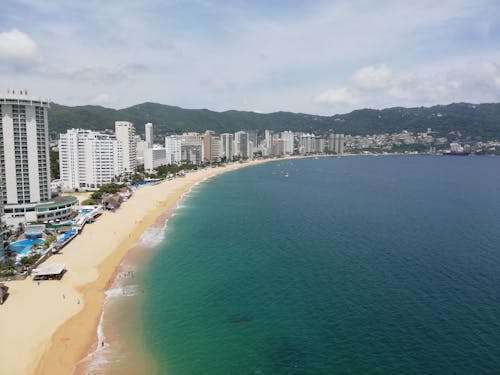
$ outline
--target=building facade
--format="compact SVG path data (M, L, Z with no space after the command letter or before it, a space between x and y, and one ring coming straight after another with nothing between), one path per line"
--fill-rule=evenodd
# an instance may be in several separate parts
M133 123L125 121L115 121L115 130L116 138L122 145L122 157L123 173L128 174L135 173L137 164L136 144L135 133L135 129Z
M149 148L145 150L144 157L144 170L149 173L151 173L159 166L168 164L167 161L166 151L165 148L159 147L155 147L153 148Z
M151 123L146 123L145 126L145 140L147 143L147 147L152 149L154 140L153 129L153 124Z
M233 134L229 133L224 133L220 135L221 143L221 156L222 158L226 158L226 161L231 161L233 160L234 152L234 138Z
M78 129L70 129L66 133L60 134L59 145L59 156L61 183L62 191L72 191L80 189L91 190L99 189L103 184L111 182L118 176L123 173L122 156L122 144L117 140L115 136L88 130Z
M165 137L166 162L166 164L177 164L181 163L182 157L182 136L178 135L173 135Z
M23 214L27 211L33 211L36 204L51 200L49 144L48 129L48 118L49 100L44 98L29 96L27 90L12 90L0 97L0 199L4 206L4 211L6 215L15 211Z

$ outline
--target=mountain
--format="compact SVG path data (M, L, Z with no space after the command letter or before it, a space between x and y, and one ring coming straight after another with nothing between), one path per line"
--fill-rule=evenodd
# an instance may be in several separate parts
M51 133L56 134L71 128L79 128L99 130L114 129L114 122L119 120L130 121L135 123L138 135L144 133L144 124L148 122L155 124L155 136L160 137L169 133L188 131L202 132L208 129L219 133L253 129L282 131L286 130L312 132L320 134L330 131L355 135L389 133L405 130L414 132L423 131L429 128L444 136L453 131L465 138L485 139L500 139L500 103L478 104L458 103L428 107L409 108L397 107L380 110L367 109L357 110L343 115L325 116L286 112L278 112L266 114L234 110L222 112L217 112L205 109L185 109L178 107L147 102L130 107L118 110L97 106L83 106L71 107L52 103L49 115Z

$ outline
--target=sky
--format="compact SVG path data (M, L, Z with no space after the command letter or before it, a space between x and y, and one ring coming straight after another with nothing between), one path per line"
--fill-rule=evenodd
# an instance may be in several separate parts
M14 88L27 89L31 95L47 97L56 103L68 105L99 105L115 108L122 108L148 101L188 108L206 108L218 111L235 109L262 112L286 111L328 115L364 108L410 107L461 102L500 102L500 0L332 0L328 1L302 0L226 0L98 0L3 0L0 15L0 93Z

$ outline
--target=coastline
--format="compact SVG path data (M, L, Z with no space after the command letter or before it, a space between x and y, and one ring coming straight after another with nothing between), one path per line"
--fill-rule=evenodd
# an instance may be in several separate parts
M133 197L114 213L106 212L94 223L86 226L83 232L68 245L61 254L53 256L45 263L65 263L68 271L61 281L50 281L37 284L29 278L23 281L8 282L12 294L0 310L0 320L1 328L0 345L2 349L0 364L0 373L17 374L66 374L74 372L76 364L89 353L96 343L96 333L105 297L105 292L114 280L118 268L123 258L137 242L145 231L156 223L159 218L165 215L170 216L180 199L196 184L216 175L244 167L281 159L267 159L238 164L233 164L223 167L205 169L190 173L184 177L141 188L135 191Z

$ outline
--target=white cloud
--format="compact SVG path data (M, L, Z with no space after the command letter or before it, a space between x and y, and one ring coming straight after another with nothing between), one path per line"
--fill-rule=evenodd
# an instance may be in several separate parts
M107 106L112 106L116 105L118 101L117 98L107 93L101 93L91 99L91 103L96 105Z
M358 100L356 99L348 88L343 87L336 89L331 88L317 95L313 98L314 102L321 104L328 105L335 105L339 104L346 105L354 105L358 103Z
M359 88L368 90L381 89L387 88L391 84L392 73L391 69L384 64L377 66L367 66L360 69L354 73L353 78L354 82Z
M0 32L0 60L13 61L31 61L37 59L37 45L30 37L30 36L16 29L9 30L11 31Z
M209 89L209 90L218 91L224 91L232 89L233 85L232 83L226 80L217 78L214 78L210 79L205 79L200 81L201 86L202 86Z

